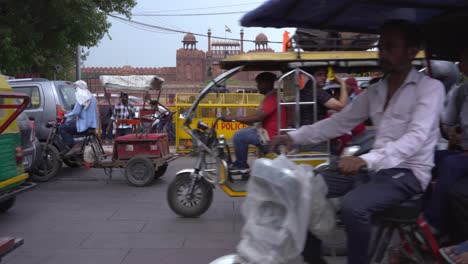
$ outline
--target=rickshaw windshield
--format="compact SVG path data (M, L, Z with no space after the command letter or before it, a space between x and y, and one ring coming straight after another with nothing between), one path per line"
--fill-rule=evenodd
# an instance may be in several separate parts
M235 74L241 71L244 67L245 66L239 66L225 72L214 79L201 91L199 95L195 100L187 112L186 112L184 117L186 120L184 124L188 126L191 122L191 118L193 114L196 110L199 104L203 99L212 89L216 87L221 83Z

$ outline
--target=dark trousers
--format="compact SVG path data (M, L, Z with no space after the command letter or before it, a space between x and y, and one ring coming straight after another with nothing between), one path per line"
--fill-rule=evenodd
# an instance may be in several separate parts
M60 134L65 144L71 147L74 145L74 141L73 136L74 135L78 134L76 124L76 122L70 121L63 123L60 127L59 132L60 130Z
M328 198L343 196L341 212L342 220L345 226L347 235L348 259L348 264L363 264L368 263L368 249L371 236L371 216L376 213L380 212L397 205L415 195L423 192L420 183L410 170L406 169L393 169L388 169L379 171L370 175L345 176L330 172L325 172L322 174L329 189ZM326 263L322 257L321 246L321 241L309 233L303 253L304 261L308 263Z
M447 206L450 189L455 185L457 181L464 177L468 177L468 155L464 155L459 151L441 151L437 153L438 158L436 170L437 180L428 205L426 207L424 214L425 217L431 225L443 231L447 231L450 225L449 217L447 217L448 210L448 206Z
M450 236L454 243L460 243L468 240L468 177L464 177L456 182L452 187L449 192L448 197L448 211L449 211L447 215L450 222L447 229Z
M110 124L111 128L109 133L107 130L108 124L103 124L102 122L101 127L101 139L104 140L112 140L113 138L112 130L113 126L113 124Z

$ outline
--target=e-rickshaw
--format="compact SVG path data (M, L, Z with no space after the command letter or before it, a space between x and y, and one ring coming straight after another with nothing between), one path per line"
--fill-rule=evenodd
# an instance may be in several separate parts
M26 181L29 177L28 173L25 173L22 159L21 136L19 128L16 122L16 118L26 107L30 100L28 96L23 94L15 93L13 91L7 83L2 75L0 75L0 212L6 212L14 205L16 195L35 186L35 184Z
M170 207L176 214L186 217L195 217L204 213L209 207L212 201L214 187L217 186L231 197L243 197L247 195L245 188L249 174L235 175L229 172L229 168L232 163L231 155L232 151L224 135L219 134L218 129L225 124L222 120L222 115L215 118L212 124L206 124L204 120L195 115L199 107L205 104L208 96L217 86L224 85L225 80L242 71L273 71L285 73L279 77L277 82L278 86L277 91L279 100L278 113L279 120L281 120L280 109L286 107L288 114L288 127L284 128L278 126L278 132L282 133L300 128L301 121L301 106L311 104L315 106L315 120L317 120L316 98L311 102L300 102L300 81L312 80L314 92L316 90L314 77L301 68L319 66L332 66L337 70L343 71L352 69L363 72L376 71L378 65L376 52L372 51L309 52L298 52L293 51L278 53L271 52L257 53L249 53L233 56L222 61L221 66L228 71L216 78L202 90L184 116L182 129L191 136L195 144L194 154L198 157L194 168L179 171L167 190L167 199ZM306 163L315 167L327 164L330 158L330 145L328 142L292 153L288 153L287 157L297 163ZM267 144L258 147L258 155L274 158L274 155L267 155L270 151ZM422 54L415 62L422 66L421 62ZM226 104L226 108L237 106ZM196 127L191 126L197 121Z
M440 1L436 0L422 1L413 0L399 1L367 1L333 0L324 1L312 0L287 0L285 1L269 1L244 16L241 21L241 26L256 27L298 27L329 30L365 33L377 33L382 24L387 20L394 19L405 19L419 24L424 31L425 49L427 59L458 61L460 53L467 45L468 28L462 26L468 19L468 1ZM428 224L419 216L423 206L422 195L411 199L374 217L380 221L376 234L369 250L370 262L375 263L445 263L439 253L439 244L429 229ZM211 263L215 264L243 263L234 255L228 255ZM391 243L395 230L401 236L398 244ZM391 251L398 254L388 256ZM427 68L430 74L430 62ZM362 16L363 10L368 15Z
M17 195L34 187L36 184L28 181L29 175L24 170L21 143L21 135L16 119L26 107L31 99L25 94L14 93L2 75L0 75L0 213L5 213L14 206ZM0 263L3 257L23 244L23 238L0 237Z

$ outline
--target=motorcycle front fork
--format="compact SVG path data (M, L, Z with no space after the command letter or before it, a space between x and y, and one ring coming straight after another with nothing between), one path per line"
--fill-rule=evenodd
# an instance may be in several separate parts
M190 185L188 190L188 194L193 194L193 191L197 182L198 181L203 177L200 173L204 168L205 165L206 167L205 160L205 155L207 155L203 152L201 152L198 156L196 161L195 168L191 175L191 180Z

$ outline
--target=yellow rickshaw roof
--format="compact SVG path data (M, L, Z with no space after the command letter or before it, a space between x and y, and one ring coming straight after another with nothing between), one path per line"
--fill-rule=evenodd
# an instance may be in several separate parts
M220 62L222 69L230 69L238 66L245 65L244 70L280 70L291 67L310 66L315 66L332 65L340 67L377 66L378 52L376 51L308 51L304 52L256 52L246 53L229 57ZM417 54L416 59L420 60L424 59L424 52L421 51Z

